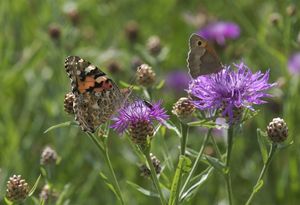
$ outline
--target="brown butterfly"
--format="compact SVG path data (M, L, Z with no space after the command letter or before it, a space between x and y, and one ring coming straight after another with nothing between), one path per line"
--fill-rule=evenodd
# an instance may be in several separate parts
M187 60L188 64L189 72L192 78L196 78L201 75L205 75L220 72L218 71L222 70L223 66L218 56L215 51L209 44L207 40L197 34L192 34L189 40L189 51Z

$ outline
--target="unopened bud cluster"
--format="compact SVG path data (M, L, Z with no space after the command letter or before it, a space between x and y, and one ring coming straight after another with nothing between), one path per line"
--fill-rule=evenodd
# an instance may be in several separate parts
M147 44L147 49L151 55L155 56L159 54L162 48L161 42L159 37L157 36L152 36L148 39Z
M162 167L161 169L161 164L160 160L158 160L156 156L151 153L150 154L151 160L155 170L156 174L160 174ZM141 167L140 165L140 171L142 176L147 177L149 177L151 175L151 171L150 170L146 165L142 165Z
M274 118L269 124L267 127L267 134L270 140L275 143L279 143L283 142L287 139L288 135L288 129L287 125L283 119L279 118Z
M46 146L42 152L40 162L43 165L51 165L56 163L57 159L57 152L53 149L51 147L47 146L47 148Z
M29 186L24 179L22 179L21 175L12 175L14 176L10 177L7 183L6 198L11 201L14 202L22 201L23 200L28 196L29 192Z
M173 106L172 113L176 115L179 118L186 118L192 115L192 114L195 110L195 107L189 99L185 97L181 97Z
M156 75L152 68L152 67L148 66L150 65L145 64L141 64L137 69L136 76L137 74L137 83L140 85L147 87L149 87L153 85L155 81L156 77Z

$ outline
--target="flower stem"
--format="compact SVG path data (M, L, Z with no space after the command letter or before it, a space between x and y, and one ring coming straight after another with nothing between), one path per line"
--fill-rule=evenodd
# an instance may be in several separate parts
M202 156L204 149L207 143L212 130L211 127L206 134L205 136L202 144L197 157L190 172L189 173L189 174L182 188L181 189L179 196L181 197L186 188L186 187L190 181L190 180L197 168L200 160Z
M162 205L166 205L166 204L162 191L160 187L159 180L158 180L156 172L151 159L150 155L150 151L148 150L143 152L145 153L144 154L146 158L148 164L150 168L152 180L159 194L161 203Z
M181 122L181 136L182 134L181 141L181 155L185 155L186 144L187 142L189 127L187 124Z
M177 166L176 171L173 178L171 189L171 193L168 204L170 205L177 204L178 204L179 197L179 193L180 185L182 177L182 171L183 165L185 161L185 151L188 135L189 126L186 124L181 122L181 152Z
M251 202L255 194L261 189L263 185L263 181L262 180L266 172L268 167L269 167L271 161L277 148L277 144L272 144L268 155L268 158L262 169L260 174L254 187L253 188L252 192L250 196L245 204L246 205L250 205Z
M113 168L109 157L108 150L106 144L107 143L100 143L99 141L94 134L88 133L87 133L88 135L91 139L96 145L103 155L106 163L107 163L110 173L112 178L111 181L116 192L117 196L119 199L122 205L124 205L125 204L122 196L119 184L117 179Z
M229 205L232 205L233 203L233 199L231 179L230 168L230 164L231 154L233 142L233 126L229 126L228 131L227 142L227 146L226 163L226 170L225 177L227 190L228 196Z

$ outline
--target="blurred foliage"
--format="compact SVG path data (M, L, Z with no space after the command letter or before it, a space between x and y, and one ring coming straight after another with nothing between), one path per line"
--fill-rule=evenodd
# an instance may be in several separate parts
M291 76L287 69L287 60L290 54L298 50L300 45L297 39L300 26L299 11L293 16L286 15L286 7L293 3L299 8L299 1L267 0L215 1L207 0L199 1L153 0L148 2L136 0L118 0L106 1L102 0L78 1L52 0L41 1L35 0L0 1L0 57L1 61L0 68L0 101L0 200L5 196L5 184L8 177L14 174L21 174L32 187L40 172L40 155L45 145L50 145L57 150L61 160L52 173L51 182L57 191L62 192L66 186L70 188L64 192L70 204L115 204L116 200L113 194L106 186L99 173L106 170L105 162L92 142L76 127L62 128L43 134L46 129L56 124L73 119L62 111L64 95L70 90L70 84L64 68L64 59L69 55L78 55L92 62L109 73L107 66L110 61L116 61L122 69L119 73L109 75L117 81L131 82L135 73L131 63L133 58L137 56L146 62L149 57L145 56L147 38L153 35L160 36L163 47L168 50L162 62L150 62L157 75L158 81L163 80L168 73L174 70L182 70L187 72L186 63L188 35L200 29L184 20L184 14L195 14L202 10L218 19L236 22L241 28L241 37L234 41L228 41L225 47L216 48L223 62L227 65L242 59L254 70L271 68L271 82L280 78L285 83L280 87L273 90L275 96L270 103L260 107L260 113L248 122L235 140L232 159L233 189L236 204L242 204L248 196L262 166L259 147L256 137L256 128L264 129L273 117L283 117L288 124L290 137L294 138L294 144L276 155L266 177L266 184L260 193L256 196L254 204L298 204L300 200L300 153L299 132L300 109L298 103L300 99L298 76ZM130 204L150 204L159 203L158 199L146 197L130 186L128 180L144 187L153 187L151 181L140 176L138 166L141 162L135 155L126 137L122 137L112 134L109 139L110 155L126 201ZM163 163L165 177L171 179L175 171L174 165L177 161L179 140L173 132L166 131L165 138L153 139L153 152ZM219 204L227 199L223 178L215 171L212 176L199 190L196 197L187 204ZM164 104L170 115L171 106L180 97L177 92L163 88L152 92L154 101L163 98ZM124 30L127 23L132 20L136 21L139 29L137 42L133 44L127 40ZM188 144L192 149L198 150L204 134L203 130L191 128ZM282 16L277 24L270 23L270 15L275 12ZM35 194L36 198L44 183L40 183ZM217 140L222 143L220 136Z

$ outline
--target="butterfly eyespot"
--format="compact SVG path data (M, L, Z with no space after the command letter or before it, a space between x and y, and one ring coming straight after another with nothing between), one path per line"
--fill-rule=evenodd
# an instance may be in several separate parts
M198 41L197 44L199 46L203 45L202 44L202 41Z

